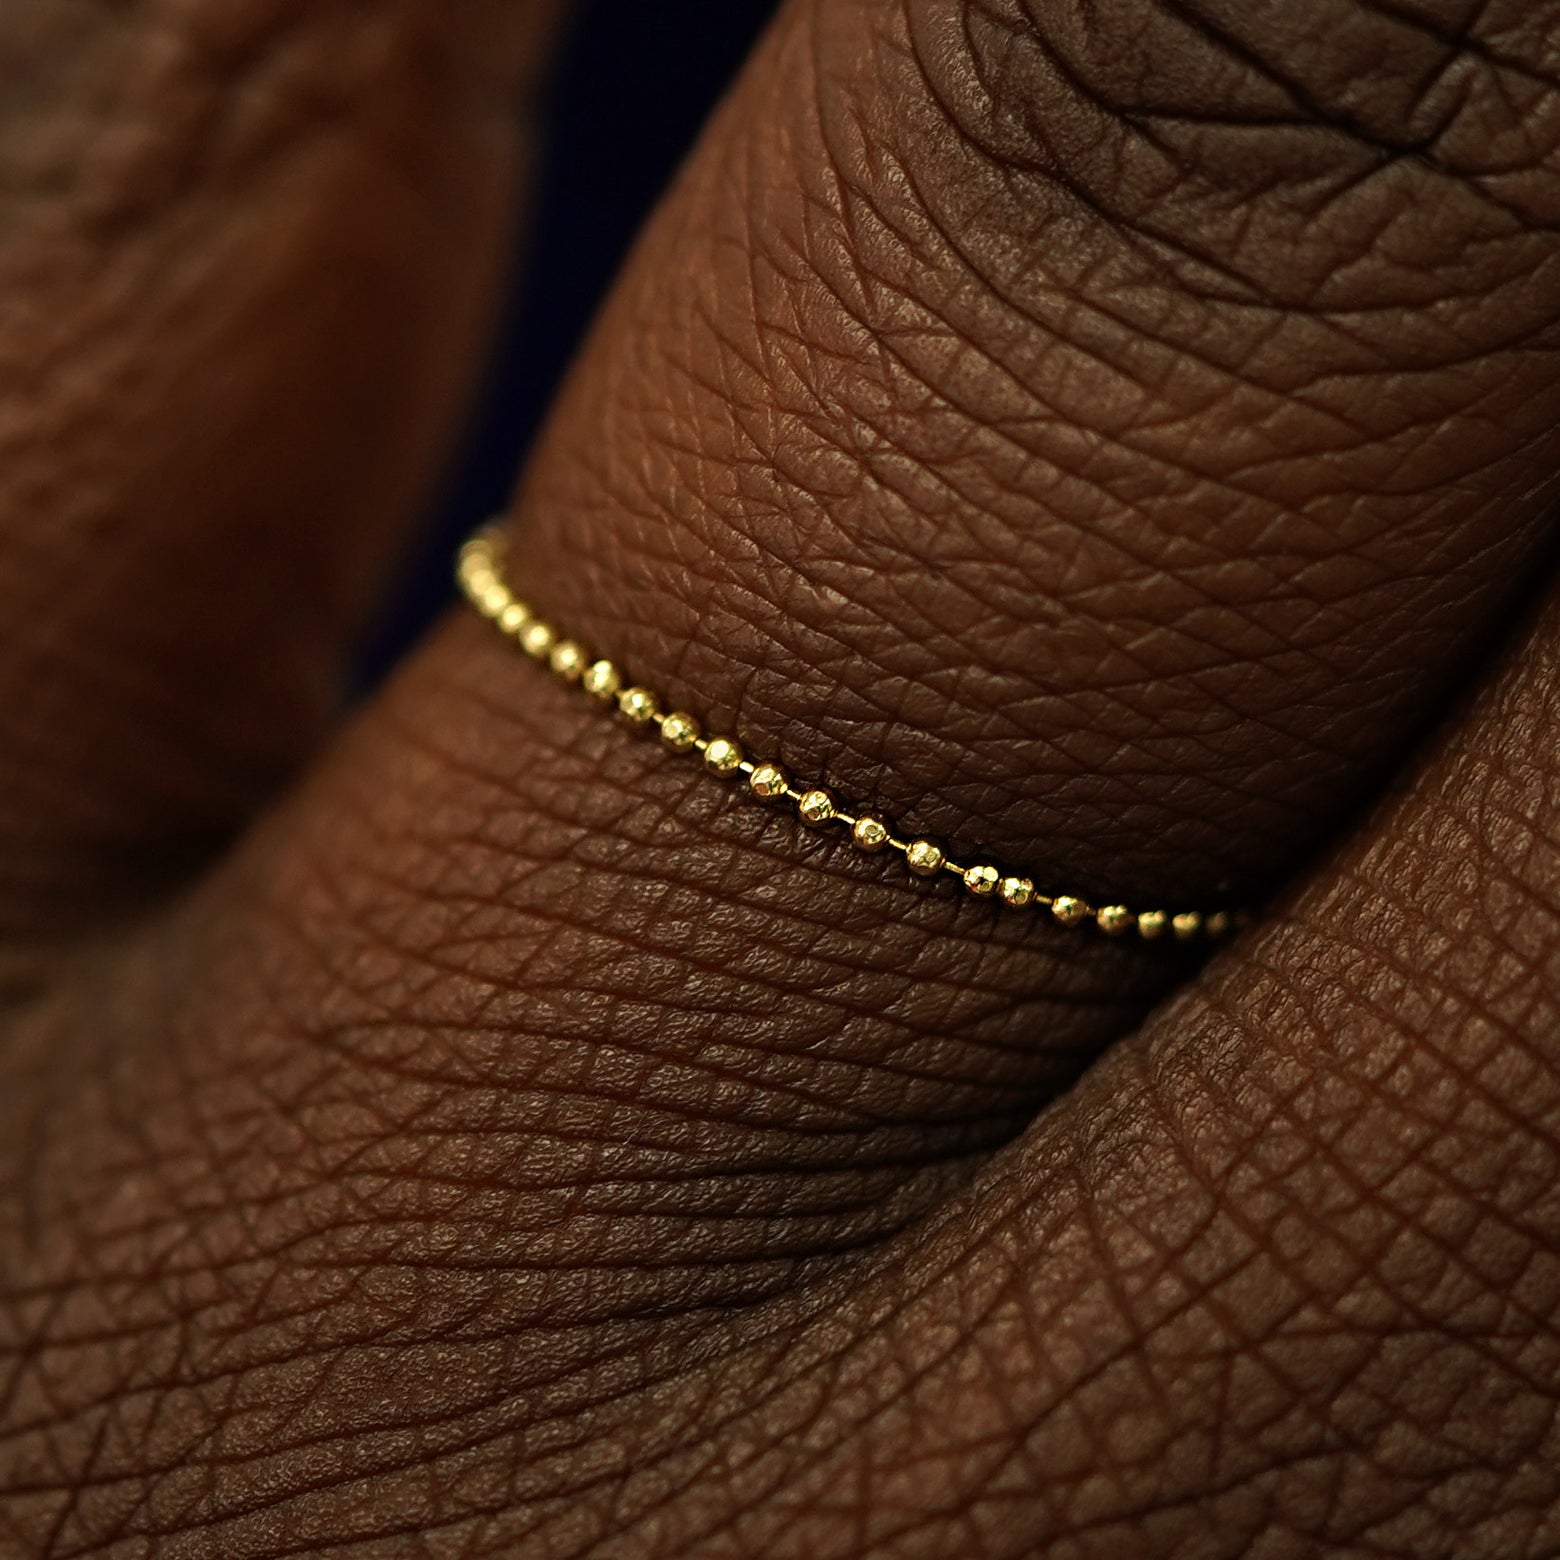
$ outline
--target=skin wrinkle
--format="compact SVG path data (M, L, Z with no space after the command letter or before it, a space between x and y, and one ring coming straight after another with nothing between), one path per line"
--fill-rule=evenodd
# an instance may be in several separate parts
M1408 274L1406 270L1404 273L1399 273L1399 275L1402 275L1402 278L1407 279ZM1422 277L1421 280L1418 284L1422 288L1424 284L1424 279ZM1401 349L1402 343L1399 343L1399 353L1401 353ZM947 111L953 112L952 107Z
M1053 158L1045 164L1044 173L1092 216L1109 226L1113 235L1142 254L1153 254L1155 245L1164 253L1193 262L1194 268L1230 283L1236 291L1216 301L1237 301L1249 307L1269 306L1282 313L1284 302L1269 296L1258 280L1235 268L1204 247L1192 249L1182 237L1146 221L1147 211L1136 210L1133 222L1124 222L1119 211L1097 199ZM923 71L923 78L947 121L965 137L972 149L1028 172L1039 171L1036 165L1017 155L1013 146L985 138L972 128L966 107L941 94L937 80ZM1013 97L980 71L986 53L967 32L967 49L985 96L994 104ZM1013 21L1010 36L1039 47L1054 68L1063 63L1055 51L1047 47L1045 29ZM1120 106L1111 107L1087 88L1080 77L1064 71L1068 85L1092 101L1113 124L1121 118ZM1227 112L1216 122L1221 129L1229 123ZM1028 134L1038 136L1037 128L1031 125ZM922 59L927 51L920 48L915 54ZM1112 182L1120 184L1119 170L1113 169L1117 176Z
M1189 473L1193 475L1191 476L1203 477L1205 473ZM1034 323L1039 323L1039 321L1034 321ZM1256 470L1260 470L1260 468L1256 468Z
M1432 154L1434 143L1456 123L1471 99L1471 88L1465 85L1459 101L1451 103L1442 115L1440 124L1425 132L1405 147L1394 147L1394 156L1405 152L1432 167L1442 166ZM1207 8L1172 5L1166 0L1167 6L1173 13L1205 29L1208 35L1233 52L1245 63L1259 69L1267 68L1264 57L1240 44L1231 33L1208 21ZM1470 75L1467 68L1481 62L1488 67L1494 64L1489 53L1466 40L1450 39L1441 61L1432 66L1432 80L1437 82L1456 65L1463 64L1465 78ZM1552 79L1509 59L1499 66L1505 73L1526 75L1533 85L1546 90L1552 88ZM1413 89L1410 100L1426 104L1430 95L1422 83ZM1304 105L1315 115L1316 104L1309 103ZM1285 80L1286 89L1293 91L1293 83Z

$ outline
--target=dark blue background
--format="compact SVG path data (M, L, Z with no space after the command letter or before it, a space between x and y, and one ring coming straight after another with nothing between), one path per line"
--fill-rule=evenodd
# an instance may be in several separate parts
M449 563L459 539L504 504L556 384L637 229L770 14L776 0L586 0L568 32L552 90L526 259L516 269L510 315L501 332L488 383L447 486L365 656L365 678L372 681L449 599Z

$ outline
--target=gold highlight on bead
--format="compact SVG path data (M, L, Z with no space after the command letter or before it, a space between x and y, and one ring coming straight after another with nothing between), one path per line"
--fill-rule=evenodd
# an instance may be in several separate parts
M711 772L723 778L728 778L738 772L744 760L743 750L738 743L726 738L714 738L707 743L703 756L705 766Z
M519 633L519 642L523 650L532 657L539 660L548 656L554 644L556 636L555 631L551 626L542 620L533 618L526 623Z
M790 783L783 769L773 763L765 763L757 766L749 777L750 788L755 795L766 802L785 797Z
M999 887L1000 894L1004 902L1014 908L1023 908L1033 901L1036 887L1031 879L1013 876L1002 877Z
M481 613L491 619L497 620L514 599L505 585L490 571L477 571L472 576L468 588L469 595Z
M643 727L651 723L659 713L658 701L650 691L642 687L636 686L623 690L618 697L618 707L621 714L634 726Z
M666 716L661 725L661 741L674 752L686 752L695 746L701 735L699 724L693 717L682 712L675 712Z
M982 864L969 867L963 874L964 885L968 892L978 897L988 897L995 893L1000 881L1000 875L995 867Z
M892 835L886 825L877 818L869 816L861 816L857 820L852 828L852 839L857 848L868 853L880 852L889 842Z
M628 723L640 729L657 726L661 743L674 754L690 755L710 773L726 780L745 776L752 795L768 803L794 799L799 819L816 829L837 822L849 828L852 845L866 854L894 848L914 875L930 880L944 873L959 876L968 894L1016 909L1039 906L1060 926L1072 928L1089 924L1107 936L1120 937L1134 931L1144 942L1161 939L1168 933L1181 942L1221 939L1246 921L1245 914L1224 909L1207 912L1154 909L1137 911L1116 903L1099 908L1076 896L1040 894L1032 877L1005 873L986 861L964 867L930 839L918 838L905 842L886 819L843 810L829 789L792 779L777 762L751 762L740 743L726 736L706 737L696 716L678 709L664 714L660 698L651 688L628 684L623 672L611 659L594 659L579 641L563 637L516 595L504 575L505 542L496 530L484 530L459 549L456 580L475 609L532 658L604 705L614 706Z
M596 661L586 668L581 677L582 686L587 693L605 702L615 701L622 688L622 677L616 666L610 660L602 659Z
M573 682L581 677L588 660L585 650L577 641L565 639L554 644L549 656L549 664L552 671L566 681Z
M803 820L811 826L818 827L833 821L837 815L837 810L832 796L825 790L815 788L804 793L798 803L798 811Z

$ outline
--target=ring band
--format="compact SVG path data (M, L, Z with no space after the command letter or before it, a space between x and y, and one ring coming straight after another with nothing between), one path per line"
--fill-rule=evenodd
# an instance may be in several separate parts
M792 806L805 827L845 829L856 849L869 854L888 852L901 858L911 873L924 880L950 876L960 881L968 895L1017 910L1047 911L1053 921L1068 928L1091 925L1112 938L1132 934L1150 942L1167 936L1183 942L1226 937L1243 920L1239 912L1155 909L1136 911L1123 904L1094 905L1078 895L1041 893L1032 877L1002 871L988 863L961 864L930 839L902 837L885 818L844 809L828 789L793 779L778 762L751 758L733 737L706 734L694 715L671 709L649 688L632 683L613 661L594 657L579 641L563 636L516 595L503 575L508 547L495 527L475 534L460 550L456 576L469 603L531 658L546 665L562 681L580 687L599 702L615 709L633 729L657 732L668 751L693 758L718 779L744 782L753 796L764 803Z

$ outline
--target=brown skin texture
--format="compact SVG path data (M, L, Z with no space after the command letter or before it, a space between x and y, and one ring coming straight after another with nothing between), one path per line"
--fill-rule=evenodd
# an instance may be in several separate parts
M102 927L159 884L17 788L4 855L19 943L57 961L11 1009L0 1053L0 1554L61 1556L1022 1557L1533 1557L1560 1553L1558 1127L1560 618L1546 556L1560 409L1560 7L1511 3L818 0L785 10L647 235L568 387L516 506L518 583L565 624L754 746L930 832L1099 895L1266 898L1254 927L1215 961L1058 930L906 881L737 798L606 721L464 616L441 631L232 852L126 931ZM141 842L186 836L234 748L229 721L293 754L302 731L239 679L298 664L326 679L351 614L273 627L265 656L229 640L220 702L208 697L221 615L190 579L189 546L265 575L328 543L315 522L279 540L196 498L285 479L344 523L312 565L364 602L367 533L384 557L416 491L407 428L436 450L453 391L322 350L316 373L361 374L397 472L278 422L272 308L212 259L236 297L233 334L130 334L126 360L170 393L105 400L88 366L72 379L125 469L161 450L155 511L112 489L145 588L80 603L118 672L188 711L177 752L66 737L136 713L80 668L81 636L8 625L0 679L37 681L51 716L0 698L18 742L59 742L58 795L132 800L116 765L154 765L123 824ZM8 602L81 567L83 530L6 510ZM236 475L233 443L183 440L187 365L223 353L234 429L274 440ZM348 36L472 38L485 7L342 7ZM308 232L300 193L234 179L219 210L240 228L270 195ZM82 44L62 20L52 114L114 40ZM397 283L443 297L443 267L478 265L430 237ZM322 80L386 56L326 33L305 46ZM52 885L113 860L115 883L68 895L82 940L69 951ZM140 215L102 229L98 275L146 239ZM356 245L366 216L322 195L312 219ZM364 340L400 327L378 299L342 311ZM429 156L466 157L458 130L423 120ZM156 210L178 226L200 188L173 180ZM327 270L311 239L291 256L301 289ZM440 186L473 235L493 208ZM178 101L147 100L166 138L187 124ZM41 374L20 326L0 357Z

